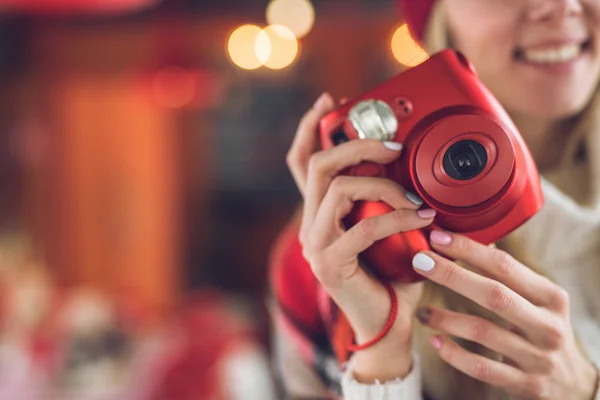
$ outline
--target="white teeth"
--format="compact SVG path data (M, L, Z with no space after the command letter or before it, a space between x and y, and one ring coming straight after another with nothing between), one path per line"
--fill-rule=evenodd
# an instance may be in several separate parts
M522 52L524 60L537 63L557 63L570 61L576 58L580 55L582 48L581 44L571 44L549 49L539 50L525 50Z

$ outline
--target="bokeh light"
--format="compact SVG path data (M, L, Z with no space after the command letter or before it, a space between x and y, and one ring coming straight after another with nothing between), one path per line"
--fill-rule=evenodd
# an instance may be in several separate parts
M298 42L295 36L287 27L280 25L270 25L264 29L259 33L255 43L255 50L257 58L267 67L273 69L281 69L286 67L293 63L298 53Z
M251 70L258 68L264 64L257 56L256 47L257 37L262 31L260 27L248 24L241 26L232 32L228 41L228 52L232 62L241 68Z
M406 66L413 67L422 63L429 57L425 50L411 37L407 25L405 24L396 29L392 37L391 44L392 53L397 61Z
M312 3L308 0L272 0L267 7L266 17L269 24L274 25L282 25L288 28L297 38L301 38L308 34L314 25L315 17L315 12Z
M262 66L269 59L272 53L272 48L273 48L271 39L269 35L262 29L257 35L254 46L255 55L261 64Z

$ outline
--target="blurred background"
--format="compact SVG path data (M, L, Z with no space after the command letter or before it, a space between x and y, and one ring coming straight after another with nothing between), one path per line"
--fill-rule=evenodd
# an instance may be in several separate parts
M266 304L269 249L278 233L290 219L301 198L284 161L300 118L324 89L336 98L353 97L422 60L423 54L411 40L393 0L0 0L0 399L279 399L275 372L269 366L269 321Z

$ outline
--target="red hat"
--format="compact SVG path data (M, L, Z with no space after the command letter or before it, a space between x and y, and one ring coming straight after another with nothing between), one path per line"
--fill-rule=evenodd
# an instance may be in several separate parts
M426 24L435 0L398 0L402 15L409 27L409 31L415 40L422 41Z

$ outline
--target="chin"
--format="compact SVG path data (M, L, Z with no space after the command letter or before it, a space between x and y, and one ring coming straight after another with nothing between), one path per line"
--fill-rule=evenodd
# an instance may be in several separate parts
M508 100L503 102L501 101L510 112L515 112L516 114L547 119L564 119L573 117L581 113L589 103L594 93L582 93L579 90L578 93L567 93L543 94L532 96L523 96L517 99Z
M549 102L546 104L540 104L527 110L527 114L533 116L548 119L564 119L574 117L582 112L587 104L587 101L572 102Z

